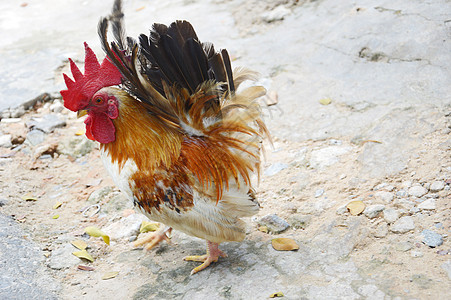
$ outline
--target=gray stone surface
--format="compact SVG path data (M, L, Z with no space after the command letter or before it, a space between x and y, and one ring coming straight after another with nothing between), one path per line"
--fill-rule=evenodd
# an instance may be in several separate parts
M333 165L339 161L339 157L345 154L351 150L351 147L333 146L330 146L317 150L312 151L310 161L310 167L321 169Z
M424 138L442 125L441 118L449 111L451 82L450 74L451 58L449 31L451 4L444 0L432 2L418 1L296 1L297 5L277 8L283 17L269 17L272 22L259 29L252 26L239 26L240 19L233 16L239 9L250 15L254 11L243 6L246 1L183 1L152 2L139 0L125 2L127 32L133 36L146 31L153 22L169 23L175 19L186 19L192 22L202 40L214 42L218 48L226 47L231 53L233 66L246 66L261 73L264 86L277 92L279 103L273 112L265 111L268 127L276 138L290 142L311 141L318 144L328 138L356 144L343 154L334 150L344 146L332 142L330 148L316 149L295 163L302 165L310 163L317 169L330 168L351 151L357 151L361 179L382 179L405 168L410 158L408 154L422 149ZM146 262L150 272L158 278L139 288L134 299L160 298L183 299L200 298L208 294L210 298L227 299L267 298L271 292L283 290L287 299L378 299L391 294L390 289L384 290L377 278L364 279L350 256L366 227L357 222L344 227L332 221L322 226L313 240L301 241L299 252L277 253L263 242L246 240L243 244L230 243L223 246L230 256L194 277L187 276L195 263L187 263L185 267L176 266L162 269L152 255ZM4 1L0 4L2 36L0 48L0 111L33 98L45 91L55 92L63 88L61 70L67 72L67 57L72 57L79 63L83 57L82 41L87 41L97 53L101 54L96 28L99 17L110 12L111 1L87 1L71 0L60 2L44 0L27 3L27 8L14 1ZM83 137L74 139L62 152L75 157L88 153L94 147ZM404 217L390 228L402 227L400 232L413 227L413 221L405 221ZM203 248L203 243L188 238L187 251ZM406 213L416 204L406 201L393 203ZM383 218L389 223L395 222L399 216L389 218L386 209ZM326 97L332 100L331 105L321 105L318 100ZM0 298L12 299L11 293L4 295L3 285L0 289ZM77 153L71 150L85 142L86 148ZM309 182L308 178L297 184L301 190ZM396 196L407 197L407 192L398 191ZM23 293L30 300L37 296ZM29 253L16 252L25 258ZM258 12L257 24L263 18ZM23 113L23 107L13 115ZM38 298L46 298L45 291Z
M48 260L47 264L49 268L56 270L61 270L69 268L73 266L82 262L81 260L72 254L72 252L80 251L73 246L67 241L63 245L52 251L51 255Z
M12 219L0 213L0 299L57 299L57 294L60 288L59 284L48 274L46 269L43 265L44 257L38 246L22 237L26 235Z
M265 176L271 176L275 175L281 171L289 167L288 166L288 165L284 163L274 163L265 170L264 173Z
M26 125L29 127L43 131L43 132L48 133L53 132L56 128L63 127L67 124L66 123L65 121L61 119L61 115L51 114L47 114L49 115L45 115L41 118L37 119L33 119Z

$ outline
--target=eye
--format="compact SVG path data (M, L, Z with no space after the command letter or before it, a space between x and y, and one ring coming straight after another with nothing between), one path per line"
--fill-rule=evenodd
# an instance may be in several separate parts
M96 105L97 104L102 104L104 100L103 99L102 97L96 97L94 101Z

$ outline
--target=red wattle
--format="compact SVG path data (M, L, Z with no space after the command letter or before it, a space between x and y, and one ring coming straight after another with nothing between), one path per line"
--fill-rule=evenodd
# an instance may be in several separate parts
M104 144L116 141L115 140L115 128L112 121L106 113L90 113L88 117L85 122L87 127L86 136L91 139L92 139Z
M92 117L88 115L84 122L86 125L86 134L87 138L91 140L95 140L92 134L91 127L92 129Z

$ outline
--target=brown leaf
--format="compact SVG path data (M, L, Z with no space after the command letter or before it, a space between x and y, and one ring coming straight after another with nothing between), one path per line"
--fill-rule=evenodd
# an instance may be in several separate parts
M54 209L58 209L62 204L61 202L58 202L54 204L52 208Z
M273 298L280 297L284 297L284 294L281 292L277 292L272 294L268 297Z
M271 240L271 242L274 249L280 251L288 251L300 249L297 243L292 239L288 238L276 238Z
M87 247L87 243L85 241L81 240L75 240L70 242L73 246L81 250L85 250Z
M106 280L111 279L116 277L119 273L118 271L111 271L113 272L108 272L104 274L103 275L101 278L102 280Z
M143 233L151 231L151 232L155 231L159 229L159 223L144 221L141 224L140 229L140 233Z
M107 235L99 229L93 226L90 226L85 228L85 232L89 235L95 237L102 237L105 243L109 245L110 243L110 239L108 235Z
M269 232L269 230L267 226L260 226L259 225L258 230L262 232L267 233Z
M324 105L328 105L332 102L330 98L322 98L324 99L320 99L319 102L320 104Z
M30 193L28 193L24 195L20 198L23 200L28 201L37 201L37 198L31 195L33 194Z
M365 208L365 204L361 201L352 201L346 206L349 211L351 214L352 215L358 215L363 212Z
M86 259L92 262L94 261L93 257L85 250L80 250L82 251L72 252L72 254L80 258Z
M80 270L87 271L94 271L95 269L95 268L88 266L83 265L79 265L76 267Z

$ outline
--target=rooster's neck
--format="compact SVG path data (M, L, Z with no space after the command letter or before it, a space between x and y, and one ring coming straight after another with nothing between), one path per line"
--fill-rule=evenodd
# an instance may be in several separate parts
M180 154L181 137L172 129L166 127L147 111L143 104L127 94L121 93L118 97L119 103L118 105L119 115L113 122L115 129L116 138L114 142L105 144L101 144L101 149L109 154L113 163L118 163L121 168L127 160L131 160L136 164L138 168L151 171L162 166L169 167Z

